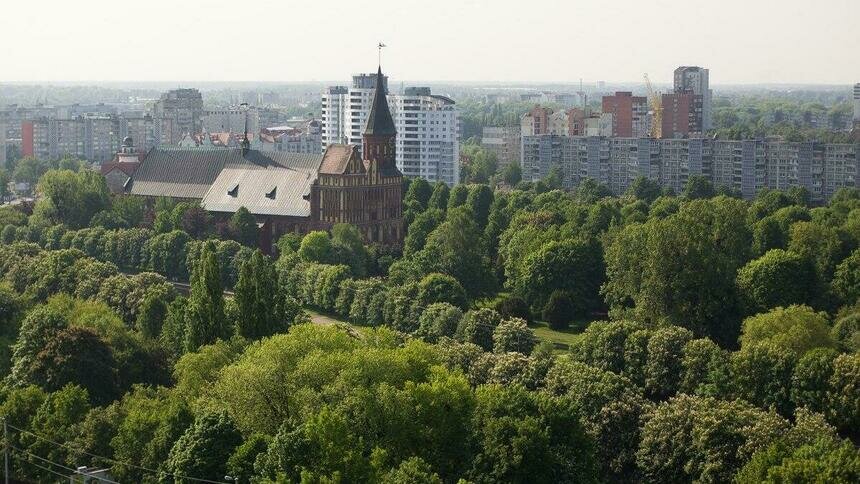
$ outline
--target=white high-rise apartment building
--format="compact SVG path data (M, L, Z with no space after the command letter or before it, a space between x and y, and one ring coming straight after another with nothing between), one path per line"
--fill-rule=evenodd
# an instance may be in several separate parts
M329 144L340 143L346 140L346 126L345 111L349 96L349 89L345 86L332 86L323 91L321 102L322 127L321 132L321 149L323 153Z
M432 94L429 87L406 88L403 95L388 95L388 101L397 131L396 142L396 165L406 177L420 177L432 182L440 180L452 186L459 182L459 114L454 101L446 97ZM347 143L361 147L363 130L372 104L377 74L360 74L353 76L353 87L335 86L327 88L322 94L322 151L331 143ZM383 77L387 89L387 77Z
M6 126L4 123L0 122L0 168L4 168L6 163L6 134L7 136Z
M389 96L389 103L397 132L396 141L396 164L404 176L420 177L431 182L442 181L451 186L459 183L459 113L453 100L444 96L432 95L429 87L411 87L406 89L403 95Z
M351 89L344 86L333 86L326 89L322 95L322 151L331 143L346 143L361 146L363 129L372 104L376 80L376 73L354 75ZM386 93L388 80L387 76L383 76ZM389 95L389 103L392 97Z
M853 119L855 124L860 123L860 83L856 83L853 88L853 96L854 110Z

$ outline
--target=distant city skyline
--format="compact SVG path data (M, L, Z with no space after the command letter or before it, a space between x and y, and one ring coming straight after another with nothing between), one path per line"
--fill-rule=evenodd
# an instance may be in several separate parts
M240 10L235 2L190 0L182 2L152 0L143 6L123 2L96 0L80 3L50 0L43 2L16 2L5 7L0 23L0 41L4 47L0 82L121 82L126 81L325 82L372 70L377 61L377 41L388 45L382 56L383 69L396 81L536 83L573 83L577 81L638 82L646 71L655 83L670 84L675 66L698 65L710 68L712 85L751 84L852 84L860 80L860 64L853 61L860 45L860 2L849 0L758 2L741 1L661 0L652 1L538 0L531 2L460 0L438 0L431 5L399 0L379 0L367 4L334 0L324 4L259 0Z

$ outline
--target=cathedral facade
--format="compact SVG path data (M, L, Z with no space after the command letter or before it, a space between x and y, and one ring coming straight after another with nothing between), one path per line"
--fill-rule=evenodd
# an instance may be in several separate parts
M378 73L373 103L363 134L363 149L348 144L330 144L324 154L305 154L251 150L246 137L239 148L186 149L176 148L153 148L145 157L122 189L126 194L153 199L163 197L184 201L197 201L217 219L227 219L242 206L254 215L261 229L260 247L267 249L284 233L304 234L312 230L326 230L338 223L348 223L357 226L367 243L400 245L403 239L402 202L402 175L395 165L395 128L386 98L381 68Z

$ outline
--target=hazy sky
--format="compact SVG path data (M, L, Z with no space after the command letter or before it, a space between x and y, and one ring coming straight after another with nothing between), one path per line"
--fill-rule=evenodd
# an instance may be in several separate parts
M711 83L851 83L860 81L860 0L351 0L227 0L16 0L3 3L0 24L0 81L265 81L348 80L351 73L375 69L377 41L388 44L383 54L383 67L395 80L532 81L639 81L647 71L655 82L669 82L675 65L701 65L711 69Z

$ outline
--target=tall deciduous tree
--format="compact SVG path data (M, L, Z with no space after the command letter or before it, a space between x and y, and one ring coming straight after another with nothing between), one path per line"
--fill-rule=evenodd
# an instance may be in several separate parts
M404 256L409 256L415 254L423 248L430 234L444 220L445 216L444 207L442 210L431 208L414 217L415 218L409 226L403 249Z
M448 210L459 207L466 203L466 200L470 191L468 185L464 184L457 184L451 189L449 197L447 206Z
M419 265L425 273L438 272L450 275L459 281L471 297L489 293L495 287L495 279L490 267L490 263L485 251L481 232L471 215L471 211L465 208L449 210L447 220L434 230L429 237L425 246L416 256Z
M787 306L793 304L812 303L816 298L815 271L809 260L795 253L773 248L761 257L750 262L739 270L737 280L739 295L748 314L752 314L765 311L778 306Z
M254 216L244 207L240 207L237 211L231 218L230 223L231 230L236 240L242 244L251 247L256 247L258 244L259 231Z
M53 170L44 174L40 179L37 191L44 197L38 202L35 212L36 219L46 221L47 225L62 224L75 228L85 227L95 214L110 207L110 193L103 176L90 170L84 170L76 173L70 170Z
M750 232L744 222L745 202L718 196L709 200L696 200L683 204L679 212L662 219L651 219L644 224L629 225L611 237L606 252L607 274L608 281L603 290L610 307L617 309L633 305L641 318L652 321L664 320L691 329L698 335L707 335L724 345L732 345L736 339L740 319L735 284L736 270L746 262L750 245Z
M742 347L752 346L763 343L773 343L783 351L791 352L798 356L813 348L822 347L836 348L836 343L830 333L830 329L826 313L821 312L817 313L810 307L793 305L785 308L776 308L766 313L760 314L744 319L740 341Z
M239 320L237 329L240 335L249 339L257 339L280 332L285 332L292 321L287 319L292 315L285 311L285 304L278 289L278 280L274 265L270 259L257 250L249 261L242 266L235 290L235 299L238 309Z
M602 302L598 293L605 277L602 250L598 240L587 238L578 238L561 242L547 242L539 250L528 255L523 262L522 272L507 281L508 285L535 308L539 309L544 307L553 291L558 290L567 292L571 296L576 309L574 316L583 316L600 307Z
M407 203L411 201L416 201L422 211L426 209L433 192L433 188L424 178L414 178L411 183L404 197L404 202Z
M305 235L300 245L299 254L302 260L321 263L330 263L333 259L333 251L331 241L328 234L324 231L313 231Z
M716 195L715 190L712 183L705 176L693 175L695 176L690 176L684 188L683 195L686 198L691 200L696 199L705 199L713 197Z
M447 184L441 181L437 181L433 187L433 191L427 205L428 209L432 208L440 210L444 212L447 208L449 198L450 194L450 190Z
M467 197L466 204L471 208L475 221L481 231L486 227L490 211L491 206L493 202L494 196L493 192L488 185L481 184L472 186Z
M218 339L224 339L229 338L232 332L228 326L224 311L223 288L221 282L221 274L214 243L208 241L202 252L200 261L192 276L191 285L191 292L185 314L185 351L195 351L200 345L212 343Z
M168 458L167 467L172 473L184 476L192 476L204 479L220 481L225 474L227 460L242 441L241 435L227 414L223 412L214 414L205 414L197 418L193 424L175 443Z
M516 161L511 161L502 171L502 178L505 183L512 187L515 186L522 181L522 169L520 163Z
M93 330L77 327L70 327L58 332L36 356L30 379L50 392L56 391L68 384L76 384L87 390L94 404L107 404L117 396L116 362L110 348Z

